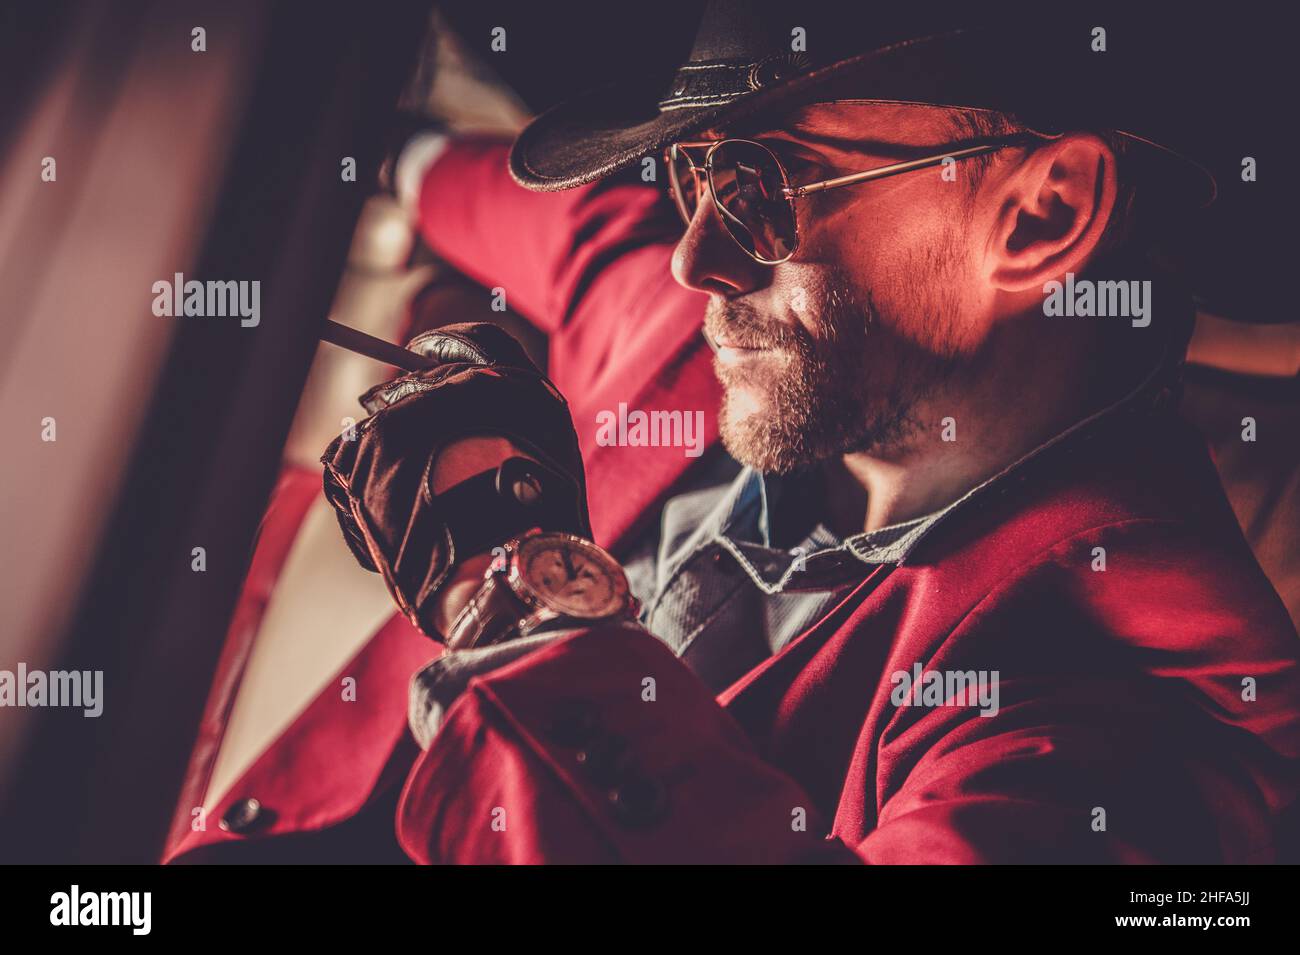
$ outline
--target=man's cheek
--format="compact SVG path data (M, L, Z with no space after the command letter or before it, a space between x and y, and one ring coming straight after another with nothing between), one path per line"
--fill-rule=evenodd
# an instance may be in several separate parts
M816 336L820 326L820 320L829 290L827 276L811 268L800 268L786 275L775 297L779 312L777 319L785 323L800 326L811 335Z

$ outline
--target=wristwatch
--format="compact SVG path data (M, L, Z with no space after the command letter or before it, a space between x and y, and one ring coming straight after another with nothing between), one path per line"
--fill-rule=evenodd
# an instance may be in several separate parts
M545 532L535 528L497 548L481 588L458 614L444 640L449 650L466 649L500 642L528 634L553 621L572 621L576 627L603 621L635 618L640 604L631 594L625 573L617 561L601 547L581 537L561 532Z

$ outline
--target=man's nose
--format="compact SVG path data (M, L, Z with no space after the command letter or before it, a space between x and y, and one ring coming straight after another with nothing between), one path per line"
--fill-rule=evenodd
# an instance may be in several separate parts
M678 283L688 288L729 297L747 293L762 287L770 281L771 267L762 265L749 256L730 235L721 221L706 184L701 184L700 198L691 221L675 249L672 259L672 274Z

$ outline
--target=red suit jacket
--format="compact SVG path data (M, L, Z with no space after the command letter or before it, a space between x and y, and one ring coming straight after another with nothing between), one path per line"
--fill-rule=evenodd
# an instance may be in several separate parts
M1300 787L1300 644L1284 608L1248 551L1200 437L1166 410L1138 409L1115 416L1038 458L946 519L901 566L874 568L831 614L716 698L655 638L631 628L598 628L566 638L471 682L426 752L418 753L404 729L407 680L433 653L395 617L348 667L375 702L363 720L322 695L246 775L218 810L238 825L194 832L189 811L215 746L255 604L256 557L168 850L167 859L382 858L389 852L396 799L396 836L404 855L419 862L806 861L931 862L1044 861L1270 861L1277 855L1280 823ZM581 439L591 441L595 412L625 402L642 409L714 408L717 390L697 334L704 299L674 286L667 270L672 238L649 189L608 183L560 194L526 194L508 181L499 144L457 143L432 169L422 197L421 226L434 250L489 287L505 289L510 304L552 334L552 374L570 399ZM597 539L616 546L657 503L688 462L678 449L585 448ZM896 705L892 674L996 670L1000 697L995 717L970 706ZM286 536L264 533L258 556L271 568ZM237 810L251 796L264 807L248 826Z

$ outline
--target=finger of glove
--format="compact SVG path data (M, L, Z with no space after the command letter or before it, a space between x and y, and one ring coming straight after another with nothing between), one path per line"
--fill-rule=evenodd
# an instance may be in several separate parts
M349 472L337 471L333 459L325 462L326 497L333 506L346 543L363 568L379 572L396 604L412 624L433 638L440 639L427 615L420 616L421 595L434 590L456 560L441 520L428 512L433 505L422 493L428 458L432 458L432 451L420 458L405 456L385 459L378 436L369 436L348 443L356 449L348 455Z
M330 443L321 460L343 477L343 483L352 486L361 449L368 446L375 431L382 429L388 454L409 456L437 450L454 438L483 433L518 438L520 446L536 447L542 462L567 474L581 475L581 460L567 403L550 382L539 373L520 369L503 369L463 365L446 367L440 379L411 392L358 424L350 435L347 431Z
M405 346L410 350L445 363L462 363L519 368L541 373L517 340L496 324L481 323L457 323L440 327L417 335Z
M345 543L362 568L376 573L379 569L373 559L367 542L351 512L351 500L339 473L332 468L328 450L326 457L322 459L325 464L323 471L323 489L327 501L334 509Z

